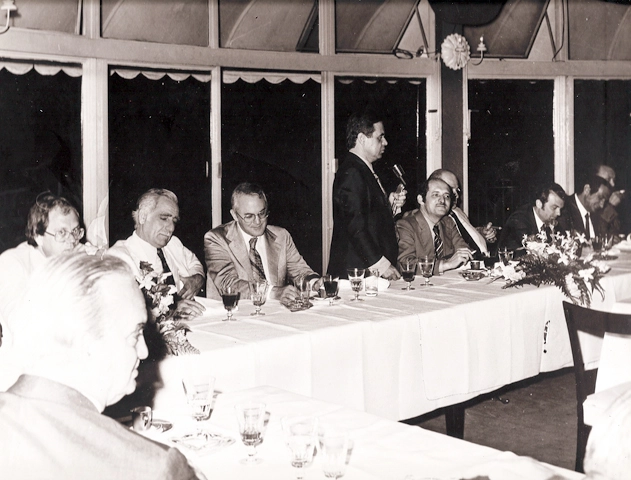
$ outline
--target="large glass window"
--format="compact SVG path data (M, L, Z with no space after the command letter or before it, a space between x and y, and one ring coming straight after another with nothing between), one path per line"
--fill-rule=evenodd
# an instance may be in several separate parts
M388 144L382 159L372 165L388 192L394 191L399 181L392 171L393 165L398 164L404 168L408 194L404 210L409 210L417 207L416 198L417 187L426 179L425 100L426 83L424 79L407 80L403 79L391 80L363 78L337 78L335 86L335 156L341 161L347 152L346 143L346 123L351 114L365 110L375 111L382 116Z
M158 80L150 80L141 74L129 81L115 74L110 77L109 92L109 164L110 192L110 244L128 237L134 229L131 213L139 196L150 188L165 188L173 191L179 197L180 219L175 235L203 261L203 236L211 227L211 209L210 180L207 175L207 167L210 161L210 142L209 131L210 101L209 84L200 82L191 77L182 81L175 81L166 76Z
M238 80L222 86L222 209L224 222L232 220L229 212L231 192L237 184L246 181L260 184L267 194L270 211L269 224L285 227L292 236L300 253L314 270L320 271L322 263L322 216L320 84L311 79L299 85L287 79L276 85L263 80L253 83Z
M590 172L599 164L610 165L616 172L616 189L623 189L627 192L617 210L621 218L622 232L631 232L631 206L629 189L631 182L631 80L575 80L574 86L575 100L574 106L575 114L574 126L575 178L579 183L586 172Z
M468 175L470 217L474 225L482 225L488 222L502 226L513 211L522 205L534 202L534 193L539 185L554 181L553 100L553 81L505 80L470 80L469 85L469 107L471 111L471 138L469 142Z
M0 252L15 246L25 240L24 232L28 212L40 192L48 191L65 197L82 212L81 99L81 78L70 77L62 72L52 76L44 76L33 70L23 75L15 75L5 70L0 70L0 169Z

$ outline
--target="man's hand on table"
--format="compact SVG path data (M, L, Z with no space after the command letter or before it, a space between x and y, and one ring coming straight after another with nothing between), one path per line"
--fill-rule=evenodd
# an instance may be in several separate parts
M186 299L180 299L177 304L175 312L176 316L184 320L190 320L194 318L202 315L205 310L204 306L194 300Z
M295 302L296 299L300 297L298 290L292 285L288 285L283 287L273 287L271 293L271 298L278 300L282 304L286 306L291 305Z
M183 299L192 300L199 292L203 286L205 281L205 277L199 274L195 274L195 275L187 277L180 277L183 286L178 293L179 297Z
M468 261L472 259L472 253L469 249L465 248L460 248L448 259L442 259L440 266L441 272L443 272L457 268Z
M388 269L380 276L388 280L393 281L397 280L401 277L400 274L394 266L390 265Z

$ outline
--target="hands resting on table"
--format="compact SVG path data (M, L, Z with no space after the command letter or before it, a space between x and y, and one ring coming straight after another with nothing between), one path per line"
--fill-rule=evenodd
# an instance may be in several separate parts
M202 315L205 310L204 306L194 300L194 296L200 291L204 284L205 280L204 276L197 274L189 277L181 277L180 280L183 284L182 288L178 291L179 300L177 304L175 312L178 317L184 320L189 320Z

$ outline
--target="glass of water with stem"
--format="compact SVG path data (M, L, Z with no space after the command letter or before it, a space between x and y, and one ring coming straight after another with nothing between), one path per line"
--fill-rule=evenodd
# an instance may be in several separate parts
M209 419L212 412L213 398L214 393L215 377L204 373L187 375L183 377L182 382L187 402L191 410L193 418L198 422L204 421ZM198 434L202 434L201 429L198 428Z
M249 315L253 316L261 316L266 314L261 312L261 308L266 302L269 285L266 280L260 280L251 283L251 296L252 302L255 307L255 311Z
M244 465L255 465L263 462L257 455L256 447L263 442L266 414L266 404L261 402L246 402L235 405L235 410L239 426L239 430L242 440L248 451L248 456L239 462Z
M420 286L434 286L430 281L431 276L432 278L434 267L434 259L428 256L424 256L418 259L418 264L420 268L422 276L425 278L425 283Z
M359 292L362 291L365 272L365 269L361 268L349 268L347 272L351 287L354 293L354 298L350 301L362 301L364 300L359 298Z

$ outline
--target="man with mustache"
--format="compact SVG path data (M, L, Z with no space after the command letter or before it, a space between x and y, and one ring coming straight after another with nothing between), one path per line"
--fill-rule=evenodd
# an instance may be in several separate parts
M425 256L435 259L434 266L434 275L457 268L472 258L468 245L459 233L456 224L449 215L453 196L450 186L441 179L430 179L422 184L417 199L421 208L412 211L397 222L396 226L399 236L399 262L408 257L413 256L417 258Z

